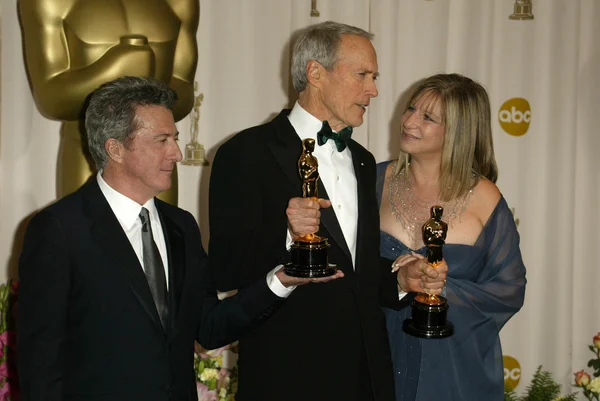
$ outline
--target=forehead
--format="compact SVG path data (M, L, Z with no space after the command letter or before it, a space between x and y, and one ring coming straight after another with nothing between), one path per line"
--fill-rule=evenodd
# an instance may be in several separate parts
M375 72L377 71L377 56L374 47L369 39L357 35L349 34L342 34L340 44L337 53L338 64L345 65L349 64Z
M161 133L176 133L176 128L172 112L167 107L158 105L142 105L135 108L135 121L138 126L138 131L158 131Z
M426 90L414 96L411 102L411 105L419 109L434 113L442 116L442 104L441 99L439 95L430 90Z

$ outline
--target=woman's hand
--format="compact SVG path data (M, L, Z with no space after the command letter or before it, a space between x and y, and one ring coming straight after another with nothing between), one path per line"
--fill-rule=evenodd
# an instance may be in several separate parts
M448 267L444 259L435 268L428 264L423 256L412 251L409 253L401 255L396 259L392 265L392 272L397 272L397 281L400 290L407 292L421 292L429 294L440 294L445 285Z

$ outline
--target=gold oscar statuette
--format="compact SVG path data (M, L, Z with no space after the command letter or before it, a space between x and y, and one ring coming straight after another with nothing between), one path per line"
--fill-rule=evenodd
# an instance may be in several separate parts
M290 251L291 262L285 265L284 270L287 275L295 277L325 277L330 276L336 273L337 269L335 265L328 263L328 257L327 250L329 246L327 238L321 237L314 233L310 233L302 237L294 238ZM298 161L298 171L303 183L302 186L303 197L318 200L318 189L317 184L319 177L317 158L312 154L315 147L315 140L309 138L303 140L303 151Z
M449 308L447 300L442 296L423 293L418 293L411 304L412 310L411 318L406 319L403 324L403 330L407 333L414 336L424 338L443 338L451 336L454 331L454 327L452 323L447 320L447 312ZM433 267L437 267L443 259L443 255L442 251L449 225L441 220L443 209L440 205L431 207L431 217L422 227L423 241L426 247L426 257L427 263Z
M56 174L57 197L62 197L76 190L96 171L89 159L87 149L87 140L82 121L87 97L102 84L123 76L151 77L165 82L177 92L178 99L173 108L174 120L179 121L191 111L194 100L193 84L198 58L196 35L200 16L199 0L136 0L118 1L96 0L18 0L19 15L22 29L26 68L37 107L44 117L62 122ZM177 174L174 168L171 188L160 194L159 198L177 205Z
M200 107L204 97L203 93L198 94L198 83L194 81L194 93L197 94L194 99L194 104L190 116L190 132L191 140L185 147L185 155L183 161L181 162L183 165L198 166L205 166L209 164L206 159L204 146L198 142L198 134L200 114Z

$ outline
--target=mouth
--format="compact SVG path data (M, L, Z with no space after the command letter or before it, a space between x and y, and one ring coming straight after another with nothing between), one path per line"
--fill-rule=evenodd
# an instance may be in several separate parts
M370 104L366 103L364 104L358 104L356 105L362 109L362 110L366 111L366 110L369 105Z
M402 137L403 137L410 140L420 140L421 138L415 136L407 133L404 130L402 133Z

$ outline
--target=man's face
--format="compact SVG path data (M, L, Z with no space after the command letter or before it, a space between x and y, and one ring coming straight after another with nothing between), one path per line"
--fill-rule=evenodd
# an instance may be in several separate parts
M124 150L124 156L122 160L122 170L125 177L123 177L129 188L139 199L149 199L170 188L171 184L171 176L176 162L181 161L182 155L177 142L178 134L171 111L163 106L152 105L148 106L137 106L136 111L136 120L140 127L133 135L133 139Z
M363 116L372 98L378 95L375 81L378 75L378 69L376 52L369 40L360 36L344 34L339 47L337 61L331 71L325 71L325 77L321 91L321 99L325 109L325 118L333 129L337 131L347 126L357 127L363 123Z

